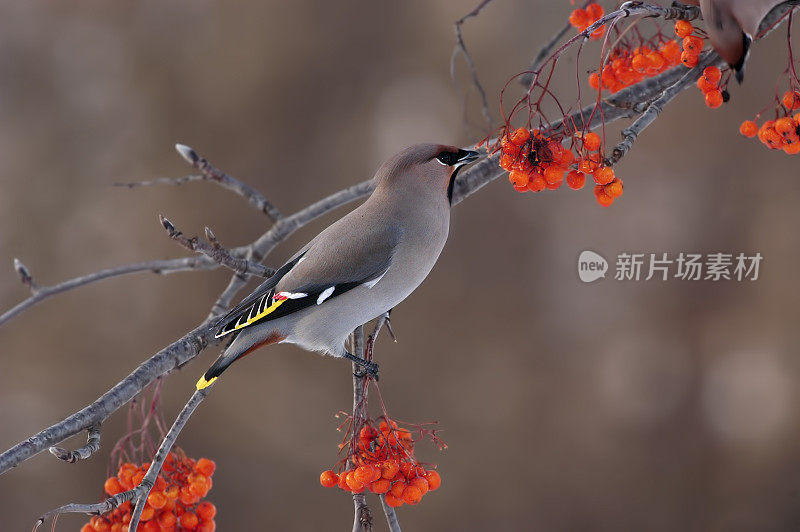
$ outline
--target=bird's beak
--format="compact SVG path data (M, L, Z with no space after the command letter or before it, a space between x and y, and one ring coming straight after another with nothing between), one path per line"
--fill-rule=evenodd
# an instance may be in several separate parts
M482 156L479 152L472 150L459 150L458 154L459 156L455 165L453 166L459 167L472 162L476 160Z

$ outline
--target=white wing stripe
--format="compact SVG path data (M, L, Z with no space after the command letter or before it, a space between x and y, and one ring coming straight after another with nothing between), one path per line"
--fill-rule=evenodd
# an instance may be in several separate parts
M334 291L335 290L335 286L331 286L323 291L319 296L317 300L317 305L319 305L324 302L327 298L329 298Z

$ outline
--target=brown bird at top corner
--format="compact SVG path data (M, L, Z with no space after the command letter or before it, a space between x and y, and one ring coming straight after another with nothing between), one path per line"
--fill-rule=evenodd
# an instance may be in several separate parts
M742 82L744 73L744 68L752 42L764 17L776 6L780 4L785 0L684 0L683 4L699 5L704 19L707 24L707 29L711 43L716 52L734 69L737 81Z
M744 66L750 51L750 45L757 33L761 22L774 7L784 2L784 0L684 0L683 4L699 5L700 9L707 24L708 35L714 49L733 69L736 74L736 79L740 84L744 78Z
M230 364L261 346L283 342L296 344L301 348L351 360L361 365L365 371L377 377L378 366L346 351L345 340L355 328L389 311L413 292L433 268L448 236L454 181L459 169L479 158L479 152L434 144L418 144L398 153L379 168L375 176L375 190L364 203L324 230L299 251L270 278L215 324L215 337L234 337L231 343L197 383L197 390L210 386Z

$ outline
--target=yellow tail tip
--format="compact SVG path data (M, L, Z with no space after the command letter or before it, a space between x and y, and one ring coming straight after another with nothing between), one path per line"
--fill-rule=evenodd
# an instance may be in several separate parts
M196 390L201 390L211 385L217 378L218 377L214 377L207 381L203 375L198 381L196 385Z

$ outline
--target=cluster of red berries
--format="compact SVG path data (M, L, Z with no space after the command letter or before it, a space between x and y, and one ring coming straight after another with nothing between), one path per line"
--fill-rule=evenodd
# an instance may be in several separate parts
M590 86L599 91L601 86L612 93L651 77L679 64L681 60L681 49L677 42L673 40L662 41L656 47L640 46L632 50L625 48L617 48L611 53L600 75L596 72L590 74L588 79Z
M796 154L800 153L800 112L792 117L786 116L773 120L769 120L763 123L759 128L754 121L747 120L743 122L740 127L741 134L747 137L754 137L757 135L760 141L766 146L771 149L779 149L788 154Z
M691 68L695 67L699 62L699 56L703 49L705 44L704 38L696 34L694 26L690 22L683 20L678 20L675 25L675 32L678 37L682 39L682 52L680 56L680 60L686 67Z
M570 24L578 30L578 32L582 32L598 20L604 15L604 11L603 7L596 3L591 3L584 9L580 8L576 9L570 14L569 19ZM605 26L601 26L595 30L590 34L590 39L600 39L605 33Z
M720 84L722 73L720 69L715 66L710 66L704 69L703 74L697 81L697 86L704 95L705 103L708 107L715 109L719 107L728 100L728 92L720 89Z
M425 470L415 459L413 453L413 439L410 431L398 427L396 422L383 420L377 429L368 423L363 426L358 435L357 451L349 457L355 467L336 473L332 470L321 472L320 481L324 487L337 487L353 493L361 493L366 489L377 494L384 494L386 503L392 507L398 507L404 504L417 505L427 492L438 489L442 479L436 470Z
M169 453L165 461L162 472L157 478L143 509L138 530L149 532L168 532L182 530L190 530L200 532L213 532L216 527L215 523L216 507L211 502L201 501L208 493L212 486L211 478L216 468L214 461L204 458L196 460L187 457L178 451ZM127 531L133 508L130 501L126 501L111 512L103 516L95 516L81 528L81 532L118 532ZM120 467L116 476L109 477L104 483L104 490L110 496L132 489L142 481L151 464L145 463L140 466L127 462Z
M563 139L546 137L538 130L531 131L526 128L519 128L511 133L507 132L502 136L499 144L501 151L500 166L509 172L509 180L518 192L538 192L546 189L553 190L560 188L565 180L570 188L577 190L584 186L587 174L591 174L595 182L595 197L601 206L610 206L623 192L622 181L615 177L614 169L602 164L603 159L599 151L602 143L600 136L593 132L583 134L578 132L573 135L575 141L573 145L579 155L561 145Z

